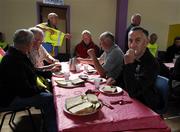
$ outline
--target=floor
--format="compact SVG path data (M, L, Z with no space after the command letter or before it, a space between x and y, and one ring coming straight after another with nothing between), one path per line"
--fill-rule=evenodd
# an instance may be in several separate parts
M167 114L164 115L165 121L170 128L171 128L172 132L180 132L180 107L179 103L172 103L169 108ZM28 116L28 113L25 111L17 113L15 120L16 125L17 123L16 130L18 132L33 132L32 126ZM40 111L34 108L31 108L31 111L33 115L33 118L36 124L37 129L40 130L41 118ZM12 132L11 128L9 127L8 123L10 116L7 116L3 126L3 128L1 132ZM2 118L2 113L0 116L0 121Z

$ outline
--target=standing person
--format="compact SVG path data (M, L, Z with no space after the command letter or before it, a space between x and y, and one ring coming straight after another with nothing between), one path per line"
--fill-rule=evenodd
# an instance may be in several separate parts
M87 51L90 58L88 59L76 58L81 62L79 63L89 64L93 65L97 71L100 75L102 77L106 78L111 77L115 79L117 79L120 74L122 73L123 59L123 55L124 55L120 48L114 43L114 36L112 33L108 32L105 32L100 35L100 44L104 52L99 59L96 57L94 49L90 49Z
M149 44L147 46L149 50L154 57L157 57L158 53L158 47L159 47L157 43L156 42L158 38L157 34L153 33L150 35L150 37Z
M95 44L94 43L92 40L91 32L87 30L85 30L81 33L82 35L82 41L78 44L76 45L75 50L75 56L78 57L85 58L89 58L89 56L87 52L89 49L94 49L95 51L96 57L99 57L99 53L100 51L99 47Z
M141 23L141 15L137 13L137 14L132 15L131 19L131 23L127 29L126 31L125 42L125 47L124 52L125 54L128 49L128 34L131 29L136 26L139 26Z
M178 35L174 40L173 45L169 47L168 48L166 54L166 62L173 62L173 59L176 59L179 55L180 57L180 38Z
M71 37L72 36L68 33L66 33L66 34L58 30L57 26L58 24L58 15L55 13L49 13L48 16L48 21L44 23L38 24L37 27L41 29L45 32L44 43L43 45L48 52L51 53L52 56L57 56L58 52L58 46L61 46L63 42L64 38L70 39Z
M40 108L44 111L45 124L47 128L48 132L57 132L56 119L56 117L52 94L43 90L38 89L36 81L37 81L37 77L35 69L33 65L27 56L28 52L31 50L34 37L32 32L26 29L20 29L15 32L13 39L14 45L14 46L9 48L6 54L3 58L0 65L0 91L1 89L0 96L0 107L8 107L11 109L19 107L27 107L27 106Z

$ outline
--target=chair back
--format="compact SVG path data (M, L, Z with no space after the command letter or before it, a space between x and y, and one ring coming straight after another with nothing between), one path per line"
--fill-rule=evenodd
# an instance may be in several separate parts
M165 77L158 75L157 79L156 80L156 85L155 83L156 87L161 95L165 104L164 106L165 107L160 110L157 110L158 115L159 114L164 114L167 110L168 100L169 88L169 84L168 86L169 79Z

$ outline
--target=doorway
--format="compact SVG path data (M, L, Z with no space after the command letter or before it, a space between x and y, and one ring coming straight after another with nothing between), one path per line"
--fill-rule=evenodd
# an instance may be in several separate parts
M37 24L44 22L47 22L47 17L49 13L53 12L57 14L58 14L60 22L59 23L57 27L59 30L65 33L70 33L70 6L66 5L59 5L45 4L41 2L38 2L36 3L37 7ZM64 39L63 45L58 49L58 53L63 54L70 54L70 40Z

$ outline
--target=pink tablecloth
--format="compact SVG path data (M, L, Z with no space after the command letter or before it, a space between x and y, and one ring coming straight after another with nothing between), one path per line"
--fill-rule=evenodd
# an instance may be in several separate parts
M57 123L59 132L62 131L70 131L95 132L100 131L98 132L109 131L125 131L130 132L134 131L145 132L169 132L170 130L165 123L160 117L160 116L136 100L130 98L126 92L122 95L111 96L107 96L102 94L99 94L99 98L107 103L108 103L113 100L117 100L121 99L128 100L132 100L133 102L134 103L123 105L113 105L114 109L112 110L104 106L102 108L100 111L92 115L81 117L69 115L63 111L65 99L69 97L78 95L85 92L88 89L93 89L94 87L92 84L88 83L85 84L85 87L81 87L70 89L65 88L61 88L57 86L54 80L58 78L54 77L52 79L54 90L53 88L54 97L54 101L56 109L57 119ZM73 77L79 75L77 74L71 74Z

